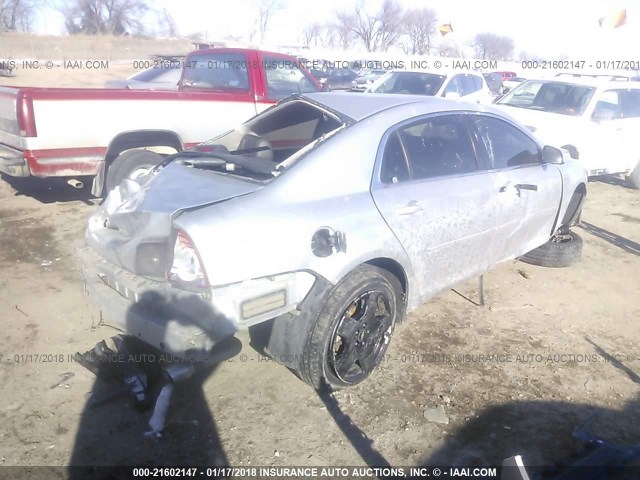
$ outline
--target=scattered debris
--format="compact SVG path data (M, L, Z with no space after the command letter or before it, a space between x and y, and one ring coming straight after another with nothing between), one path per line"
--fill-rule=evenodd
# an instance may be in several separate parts
M29 315L21 309L18 305L14 305L14 308L19 312L24 315L24 316L29 317Z
M439 405L435 408L425 410L424 415L425 419L431 422L443 424L449 424L449 419L446 414L443 405Z
M165 426L170 404L171 399L174 389L173 383L169 382L162 388L157 398L152 416L149 421L149 425L152 430L144 434L147 436L152 436L161 437Z
M50 387L50 389L53 389L63 385L68 380L74 376L75 374L72 372L65 372L65 373L61 375L62 379L55 384ZM64 385L67 387L68 389L68 385Z
M279 451L276 450L275 449L274 454L276 457L280 457L280 455Z
M523 278L528 279L530 278L529 274L525 271L521 269L518 269L518 274L520 274Z

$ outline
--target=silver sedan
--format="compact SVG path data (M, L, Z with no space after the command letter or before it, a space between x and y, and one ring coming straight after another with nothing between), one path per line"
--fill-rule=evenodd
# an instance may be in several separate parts
M405 314L441 292L491 269L500 262L517 258L542 266L566 266L580 258L582 240L568 228L578 221L586 191L586 175L580 164L558 149L542 145L511 118L489 106L421 96L383 94L357 95L331 92L292 96L231 131L227 131L194 149L164 158L148 175L121 183L90 218L81 254L86 288L108 323L176 356L206 351L234 332L268 322L266 351L316 388L351 386L365 379L381 361L395 328Z

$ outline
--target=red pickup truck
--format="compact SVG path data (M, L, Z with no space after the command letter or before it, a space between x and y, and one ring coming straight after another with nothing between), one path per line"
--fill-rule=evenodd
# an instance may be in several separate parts
M0 87L0 172L10 176L69 177L76 186L82 185L76 177L93 177L92 193L98 197L105 188L109 191L124 179L133 177L147 170L166 155L194 146L251 117L290 94L322 90L321 86L306 69L299 64L294 57L277 53L248 49L216 48L191 52L183 61L183 71L177 91Z

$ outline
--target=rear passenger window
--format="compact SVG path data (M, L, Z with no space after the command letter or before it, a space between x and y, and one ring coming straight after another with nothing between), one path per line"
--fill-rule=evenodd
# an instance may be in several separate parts
M420 179L463 174L477 171L478 167L473 147L467 130L461 120L460 115L446 115L430 118L400 129L398 133L407 156L411 178Z
M640 90L634 89L629 89L621 92L621 100L622 118L636 118L640 117Z
M515 127L504 121L491 117L477 116L474 121L486 150L491 168L495 169L540 163L540 156L537 144L531 139Z
M406 159L403 148L398 136L398 132L396 131L391 134L388 139L385 148L382 161L381 180L384 183L397 183L409 179L409 172Z
M463 96L471 94L479 90L482 84L480 80L480 85L480 86L477 85L476 80L479 80L476 76L466 74L462 76L462 90L461 95Z

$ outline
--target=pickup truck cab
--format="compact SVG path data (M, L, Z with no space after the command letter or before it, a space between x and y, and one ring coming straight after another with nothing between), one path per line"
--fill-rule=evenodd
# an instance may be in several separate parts
M321 90L321 86L294 57L278 53L250 49L216 48L192 51L184 60L182 75L176 91L161 91L118 89L32 88L0 87L0 172L14 177L93 177L92 194L98 195L115 187L124 179L138 176L160 161L164 155L175 153L199 144L232 125L241 123L291 94L307 93Z

